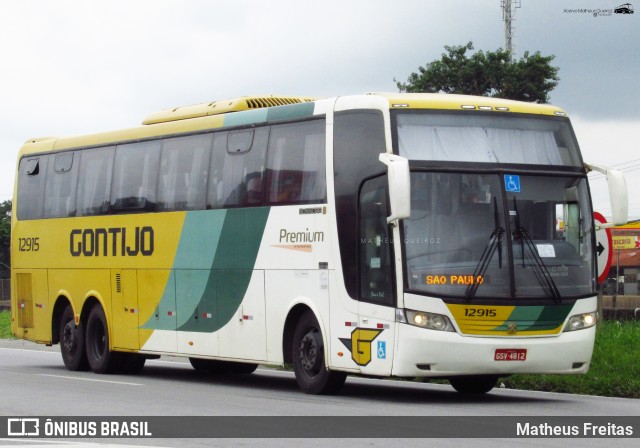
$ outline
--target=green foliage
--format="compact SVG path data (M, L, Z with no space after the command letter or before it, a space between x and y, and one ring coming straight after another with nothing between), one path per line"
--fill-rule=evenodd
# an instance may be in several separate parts
M13 338L11 330L11 313L8 311L0 311L0 339Z
M8 270L6 266L10 266L10 246L11 224L11 218L9 214L12 207L11 200L0 202L0 278L8 278Z
M592 361L589 372L585 375L574 376L568 375L563 376L549 375L517 375L503 380L504 385L510 388L618 397L631 398L640 398L640 351L637 346L640 339L640 322L634 321L625 322L605 321L598 326Z
M550 65L555 56L542 56L539 51L533 54L526 52L522 58L512 62L508 51L500 49L494 52L479 51L469 57L466 52L474 49L472 42L464 46L444 46L447 53L443 53L441 59L427 63L425 67L419 67L417 73L412 73L405 84L394 79L400 92L454 93L503 98L531 102L548 103L549 93L558 83L558 68Z

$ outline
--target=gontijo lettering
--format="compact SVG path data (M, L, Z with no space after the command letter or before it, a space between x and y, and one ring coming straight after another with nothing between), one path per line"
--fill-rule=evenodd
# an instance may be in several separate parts
M124 227L101 228L89 229L72 229L70 233L70 252L72 256L135 256L139 255L146 256L151 256L154 251L154 231L152 226L145 226L132 229L128 229Z

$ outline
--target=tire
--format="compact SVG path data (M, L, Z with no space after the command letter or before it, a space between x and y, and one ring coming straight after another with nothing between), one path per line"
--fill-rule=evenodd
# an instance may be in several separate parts
M196 371L212 373L213 374L252 374L257 368L259 364L233 362L195 358L188 358L192 366Z
M74 314L71 305L67 305L61 316L59 324L59 337L61 353L65 367L71 371L85 371L89 369L89 366L85 350L85 340L84 329L82 324L75 326Z
M481 376L468 376L454 377L449 379L450 383L455 390L463 394L483 394L492 390L496 385L499 378L496 376L485 375Z
M123 354L110 351L109 346L109 339L108 328L104 311L100 305L95 305L91 310L87 319L86 330L86 353L88 362L90 367L93 372L101 374L106 373L113 373L119 370L123 364Z
M293 336L292 353L293 364L296 380L301 390L308 394L333 394L338 392L346 380L346 373L333 371L326 369L323 337L318 323L313 313L309 310L304 313L298 322Z

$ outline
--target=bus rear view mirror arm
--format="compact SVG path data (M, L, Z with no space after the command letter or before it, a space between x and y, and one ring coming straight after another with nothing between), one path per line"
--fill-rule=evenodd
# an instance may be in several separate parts
M379 154L379 160L388 167L388 174L389 194L391 214L387 219L388 224L400 219L409 218L411 209L410 192L410 175L408 159L397 155L386 153Z
M585 164L587 171L595 171L604 174L607 178L611 207L613 225L622 225L627 223L628 219L628 192L626 182L624 175L621 171L612 169L606 166L591 164Z

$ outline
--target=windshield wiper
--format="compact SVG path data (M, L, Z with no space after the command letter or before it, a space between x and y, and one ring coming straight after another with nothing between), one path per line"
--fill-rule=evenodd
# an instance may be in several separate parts
M484 277L484 275L495 252L498 251L498 258L499 268L502 269L502 237L505 232L505 229L499 225L499 216L496 198L494 196L494 229L490 236L489 240L480 258L480 260L474 271L473 276L474 281L468 285L465 294L466 301L469 301L474 297L481 283L476 280Z
M541 285L548 288L547 292L551 294L556 301L561 301L562 297L546 265L540 256L534 243L527 230L521 226L517 206L517 201L514 196L514 206L516 230L515 230L513 235L514 239L520 240L522 253L522 267L525 268L525 243L531 254L536 266L538 267L538 271L536 271L536 277ZM539 273L541 273L543 278L540 278Z

